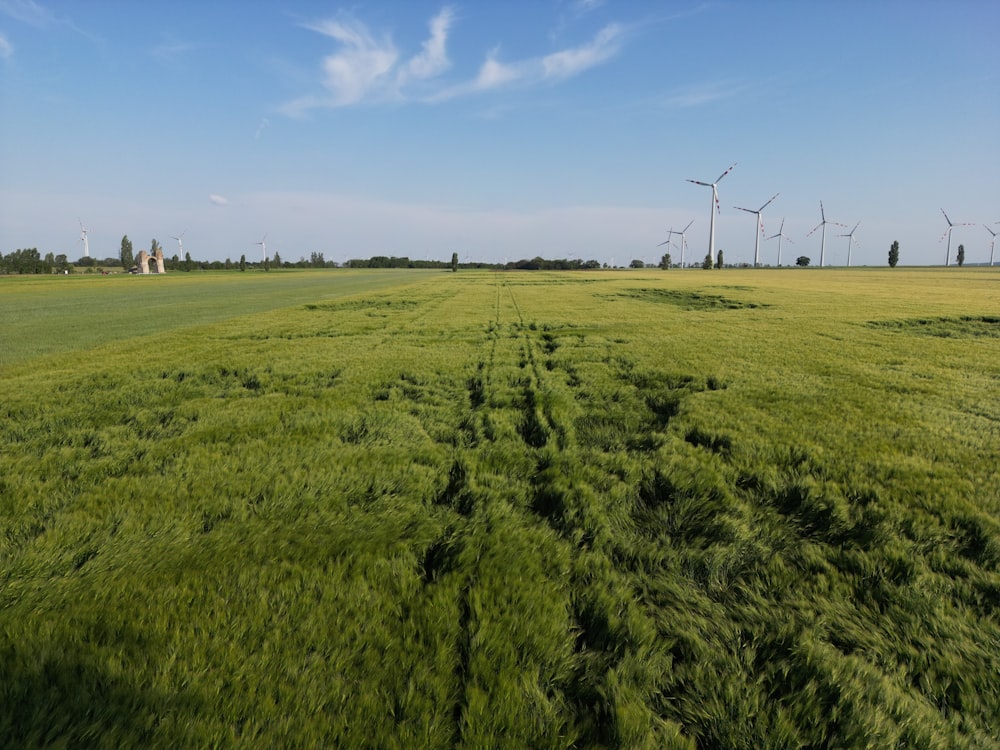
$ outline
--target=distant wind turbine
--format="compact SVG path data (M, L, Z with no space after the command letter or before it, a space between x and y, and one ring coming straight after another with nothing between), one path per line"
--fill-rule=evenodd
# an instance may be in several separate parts
M184 259L184 254L182 244L182 236L186 233L186 229L178 236L169 236L178 242L178 256L180 259Z
M992 267L994 264L994 249L996 237L998 233L994 231L988 226L984 225L984 227L992 236L990 248L990 258L989 265Z
M267 259L266 246L266 240L267 234L265 234L260 242L254 243L262 247L262 252L263 260L265 263Z
M89 257L89 247L88 234L89 230L85 228L82 219L77 218L80 224L81 230L81 236L80 238L84 245L84 257Z
M827 220L825 217L825 213L822 201L820 201L821 215L821 223L812 229L806 236L807 237L811 236L816 230L822 227L821 244L820 267L824 267L825 257L825 241L826 225L831 224L846 228L846 225L833 221Z
M765 239L768 241L777 238L778 240L778 246L777 263L776 265L780 267L781 263L781 242L782 238L787 239L790 243L795 244L788 236L783 234L783 228L785 220L783 217L778 233Z
M763 227L762 212L772 201L778 197L779 193L771 197L760 209L756 210L738 207L733 207L756 215L757 223L757 228L755 234L755 242L754 267L759 267L759 262L760 238L763 233Z
M971 226L971 223L953 223L942 208L941 211L948 225L948 228L939 240L939 243L944 240L946 236L948 238L945 263L946 267L950 265L950 251L952 230L957 226Z
M671 229L668 232L668 237L666 241L658 245L658 247L663 245L672 244L670 240L673 235L677 235L681 238L679 245L681 252L681 258L680 267L684 268L684 258L686 243L685 235L687 231L693 223L693 219L683 230L679 231Z
M716 181L710 183L701 181L688 179L687 181L698 185L712 187L712 203L710 217L709 250L709 255L714 265L715 261L715 222L716 212L720 212L718 196L717 185L736 165L735 163L719 176Z
M857 242L854 238L854 234L861 222L858 222L855 226L850 233L839 235L841 237L847 237L849 240L849 245L847 259L847 266L850 267L851 265L851 254L852 246Z

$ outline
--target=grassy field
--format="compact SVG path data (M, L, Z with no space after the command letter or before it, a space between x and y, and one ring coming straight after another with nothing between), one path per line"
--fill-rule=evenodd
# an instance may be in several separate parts
M1 280L0 465L0 746L711 748L997 748L1000 704L1000 274L986 269L815 270L551 273L298 273L150 279ZM67 335L62 310L73 310L76 335Z
M73 349L86 350L111 341L148 337L185 327L222 321L241 315L273 310L281 307L367 291L401 286L421 278L422 272L389 270L374 274L343 269L329 272L273 272L171 273L161 276L133 276L128 274L45 277L34 276L0 277L0 320L3 324L0 366L28 360L39 355L64 352Z

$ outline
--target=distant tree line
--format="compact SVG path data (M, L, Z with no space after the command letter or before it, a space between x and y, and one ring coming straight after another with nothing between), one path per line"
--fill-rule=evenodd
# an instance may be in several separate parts
M55 255L51 252L42 257L36 247L35 248L19 249L5 255L0 252L0 273L9 274L49 274L64 271L72 267L65 254Z

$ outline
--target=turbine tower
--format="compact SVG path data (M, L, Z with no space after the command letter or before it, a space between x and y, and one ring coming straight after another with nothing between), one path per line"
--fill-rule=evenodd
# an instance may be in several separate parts
M783 217L778 233L767 238L766 241L777 238L778 240L778 248L777 263L776 265L780 267L781 263L781 242L782 238L787 239L790 243L795 244L788 236L783 234L783 228L785 220Z
M952 230L957 226L971 226L971 223L953 223L942 208L941 211L948 225L948 228L939 240L939 244L947 236L948 240L946 252L945 267L949 266L950 262L950 251Z
M84 257L89 258L89 249L88 234L89 230L84 227L82 220L78 218L80 224L81 230L81 234L80 238L84 245Z
M805 236L807 237L811 236L816 230L822 227L821 240L820 268L824 267L825 255L825 241L826 225L831 224L846 228L846 225L833 221L827 220L825 217L825 213L822 201L820 201L821 215L821 223L815 227Z
M984 227L992 236L990 248L990 258L989 265L992 267L994 264L994 249L996 237L998 233L994 231L988 226L984 225Z
M684 268L684 258L686 243L685 235L687 231L693 223L693 219L683 230L679 231L671 229L668 232L668 237L666 241L658 245L658 247L667 244L673 244L669 241L673 235L677 235L681 237L679 245L681 252L681 258L680 267Z
M178 236L169 236L178 242L178 255L179 259L183 260L185 256L183 251L182 240L183 235L186 233L186 229Z
M754 266L755 268L759 266L759 250L760 238L763 233L762 212L772 201L778 197L779 193L771 197L760 209L756 210L738 207L733 207L746 212L755 214L757 219L757 230L755 233L755 243Z
M678 233L680 237L681 257L681 266L683 269L685 260L686 238L685 236L687 231L693 223L694 220L691 220L687 226L682 231Z
M263 262L266 262L267 258L266 247L266 240L267 234L265 234L260 242L254 243L261 246L262 250Z
M851 268L851 254L852 246L856 241L854 238L854 234L861 222L858 222L855 226L850 233L838 235L842 237L847 237L849 240L849 245L847 259L847 266Z
M715 263L715 220L716 212L720 211L717 188L717 184L737 165L735 163L719 176L716 181L710 183L701 181L688 179L687 181L698 185L712 187L712 204L710 214L709 255L713 264Z

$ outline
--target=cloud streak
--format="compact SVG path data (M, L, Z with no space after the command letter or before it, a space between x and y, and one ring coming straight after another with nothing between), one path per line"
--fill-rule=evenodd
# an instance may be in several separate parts
M211 203L217 206L230 206L230 201L226 198L217 194L211 194L207 197Z
M2 33L0 33L0 58L4 59L8 59L14 54L14 48Z
M322 65L324 94L307 96L287 102L280 109L285 115L298 116L317 108L334 108L381 101L416 101L434 103L514 85L530 86L554 83L569 79L609 60L619 52L625 36L625 28L620 24L609 24L598 31L591 41L544 55L506 62L501 61L498 47L490 51L474 76L461 83L446 83L441 76L453 67L447 52L447 43L455 18L452 8L444 7L429 23L429 35L418 54L404 60L389 36L375 37L362 22L347 16L311 24L304 27L333 39L339 44L339 50L323 59Z
M18 21L37 28L45 28L61 21L50 11L33 0L0 0L0 12Z

